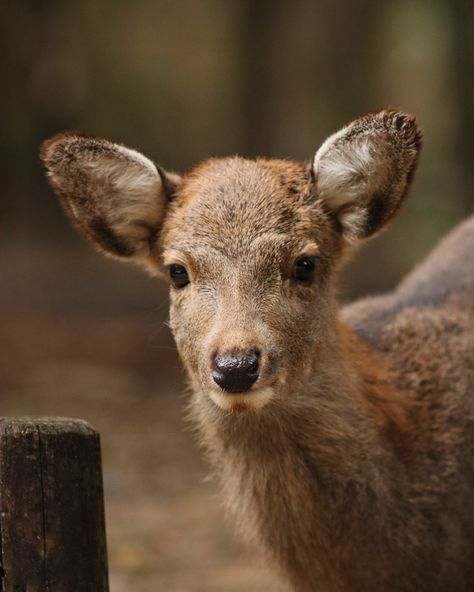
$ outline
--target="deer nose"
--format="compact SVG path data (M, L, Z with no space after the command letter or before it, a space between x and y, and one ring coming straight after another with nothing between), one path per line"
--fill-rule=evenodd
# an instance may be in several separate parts
M248 391L256 381L259 375L259 360L260 354L258 350L252 350L236 355L215 354L212 363L212 377L215 383L220 386L223 390L232 393L242 393Z

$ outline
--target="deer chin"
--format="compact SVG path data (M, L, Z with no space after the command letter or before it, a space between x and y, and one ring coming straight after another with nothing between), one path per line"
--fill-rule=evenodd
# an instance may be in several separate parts
M209 391L209 395L214 404L221 409L228 412L249 411L254 411L262 409L275 395L274 389L268 386L255 389L245 393L229 393L222 390L212 389Z

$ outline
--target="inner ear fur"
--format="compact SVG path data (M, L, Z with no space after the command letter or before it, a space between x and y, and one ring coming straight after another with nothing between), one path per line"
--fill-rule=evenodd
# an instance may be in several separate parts
M414 117L394 109L385 109L361 117L328 138L317 152L312 165L317 197L323 205L335 218L345 239L350 243L370 236L381 230L397 211L403 201L415 172L422 141L422 135Z
M150 257L152 244L163 222L167 204L181 180L178 176L164 171L139 152L97 137L65 132L45 141L41 148L40 157L46 167L49 181L59 198L67 214L79 231L98 248L107 254L118 258L133 259L145 264Z

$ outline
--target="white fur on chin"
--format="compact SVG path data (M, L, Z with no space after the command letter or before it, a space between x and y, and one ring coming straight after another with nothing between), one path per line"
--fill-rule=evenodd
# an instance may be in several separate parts
M234 394L215 389L210 390L209 395L212 401L220 408L226 411L241 410L245 409L256 410L263 408L270 400L274 395L274 390L268 386L245 393L238 393Z

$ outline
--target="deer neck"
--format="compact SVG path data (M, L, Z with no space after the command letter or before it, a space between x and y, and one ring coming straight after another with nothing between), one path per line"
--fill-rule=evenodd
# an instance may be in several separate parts
M203 443L226 496L229 507L237 517L248 537L256 539L288 570L304 573L311 568L318 580L326 583L328 590L339 590L338 584L333 582L330 567L336 553L344 560L344 540L355 540L355 533L376 531L380 526L369 524L371 515L377 515L377 525L393 505L396 496L393 475L403 473L403 437L407 429L405 409L398 404L383 359L365 345L345 326L339 325L333 347L327 349L328 363L318 366L323 369L306 388L295 392L283 401L271 402L259 412L224 414L212 405L206 407L201 402L195 405L192 413L200 428ZM370 547L372 539L360 542Z

